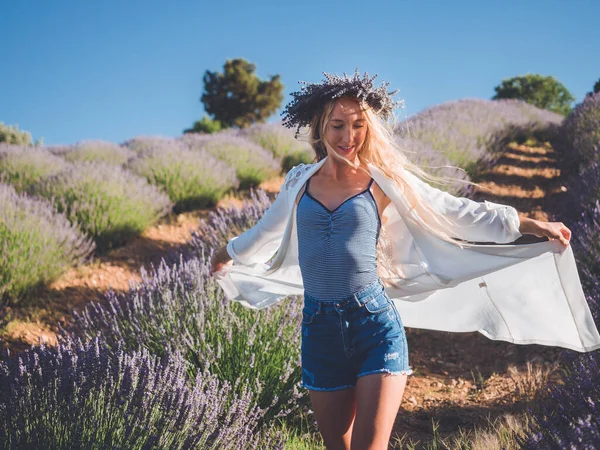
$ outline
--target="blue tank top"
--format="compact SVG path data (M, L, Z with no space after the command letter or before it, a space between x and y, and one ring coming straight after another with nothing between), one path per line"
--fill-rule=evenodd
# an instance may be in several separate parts
M298 238L299 264L306 294L325 300L334 300L343 298L353 294L378 279L376 252L377 242L381 225L376 202L370 190L373 180L371 179L367 188L361 192L347 199L335 209L331 211L309 193L309 178L297 208L296 222Z

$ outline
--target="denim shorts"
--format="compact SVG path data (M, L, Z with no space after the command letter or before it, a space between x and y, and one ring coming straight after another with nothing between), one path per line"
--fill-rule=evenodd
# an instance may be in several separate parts
M348 297L340 300L318 299L305 293L302 322L301 356L302 360L302 386L308 389L328 391L354 387L358 378L365 375L377 373L403 374L410 375L412 371L408 364L408 350L405 330L396 307L385 292L382 282L378 280Z

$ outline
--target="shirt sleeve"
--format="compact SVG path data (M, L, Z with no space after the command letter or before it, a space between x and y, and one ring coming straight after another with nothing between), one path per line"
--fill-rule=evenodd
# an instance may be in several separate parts
M519 232L520 222L517 210L511 206L487 201L477 202L464 197L456 197L444 191L433 187L413 174L405 170L406 177L416 189L418 194L435 210L449 219L452 224L454 237L471 242L482 242L511 243L523 235Z
M261 218L253 227L247 230L240 235L231 239L227 244L226 248L229 255L235 264L250 265L257 263L265 263L273 256L280 246L287 223L289 202L288 198L287 185L293 171L292 168L288 173L274 201Z

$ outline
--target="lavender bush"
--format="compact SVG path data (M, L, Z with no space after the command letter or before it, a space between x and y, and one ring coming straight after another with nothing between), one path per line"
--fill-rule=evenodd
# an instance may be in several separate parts
M600 160L582 169L580 172L569 177L566 183L568 187L566 198L560 207L559 215L564 218L565 222L575 223L581 219L583 214L594 209L596 203L600 198Z
M315 157L314 152L308 143L294 139L294 132L278 123L276 124L257 124L240 130L239 134L265 149L269 150L272 154L280 163L284 172L289 171L293 166L302 162L306 164L313 162Z
M595 207L583 212L579 220L572 225L568 224L570 226L572 233L571 245L573 246L573 251L576 258L582 284L587 287L587 284L596 280L596 277L600 277L600 243L598 239L600 235L600 200L596 200Z
M135 152L127 148L109 142L101 141L83 141L71 146L62 146L48 147L48 150L54 154L62 157L69 162L101 162L112 165L123 166L135 156Z
M403 152L413 163L417 164L421 167L428 173L438 176L447 177L451 178L448 184L441 185L431 182L431 185L449 192L454 195L465 196L469 196L473 191L473 187L460 181L470 181L470 178L466 171L462 171L455 169L449 159L443 153L434 150L422 141L408 138L399 138L399 143L403 148Z
M262 311L250 310L225 299L220 287L209 273L208 260L194 259L168 267L164 262L150 274L142 271L142 284L132 286L128 293L120 296L111 291L106 296L106 306L92 303L82 313L75 313L75 328L63 331L65 335L81 334L87 340L101 333L112 350L121 346L127 351L145 348L160 356L176 352L183 354L190 363L190 376L199 371L209 370L221 379L235 385L238 393L246 389L252 390L259 406L265 409L268 417L287 416L291 411L291 407L300 397L296 386L300 379L300 342L299 337L301 310L300 302L293 300L284 301L275 307Z
M178 212L215 205L224 195L229 190L238 186L238 182L234 170L226 164L206 152L201 151L193 152L186 149L180 142L173 140L160 147L149 147L140 153L139 157L131 161L128 167L135 173L144 177L152 184L162 187L175 205L174 210Z
M279 164L268 151L244 138L235 135L230 132L223 132L210 135L186 134L180 138L181 142L192 151L196 152L201 151L207 152L225 162L236 170L236 174L239 180L241 190L258 185L266 179L277 174L280 170Z
M174 138L163 136L137 136L137 137L124 141L121 145L131 150L137 154L141 154L148 151L153 151L159 149L171 147L175 141Z
M4 357L0 364L0 447L19 449L71 449L75 448L180 449L200 448L223 449L283 449L284 437L267 429L257 429L265 412L254 404L251 391L242 388L240 395L235 394L236 387L220 381L208 372L199 372L191 383L186 376L187 364L179 354L168 354L161 359L144 350L128 353L119 348L109 349L97 339L86 344L70 341L51 349L42 345L11 359Z
M570 171L574 172L600 160L600 92L590 96L586 97L582 103L578 104L564 121L561 131L560 147L562 156L561 161L564 166Z
M301 164L310 164L316 162L316 157L314 151L309 152L302 150L290 153L284 156L281 161L281 169L283 173L286 173L295 166Z
M142 232L171 210L172 204L167 196L156 187L148 184L146 180L120 167L99 163L84 162L74 164L66 170L33 186L32 192L47 199L51 199L60 212L64 212L71 221L78 224L80 228L93 237L99 250L104 250L124 244L132 237Z
M0 184L0 297L4 302L14 304L21 301L39 285L54 281L67 269L82 262L90 255L94 248L93 242L82 234L77 228L71 225L64 215L57 213L49 202L31 198L24 194L18 195L12 186Z
M563 118L558 114L543 110L518 100L500 100L496 101L475 99L466 99L437 105L403 121L395 128L399 139L409 139L421 141L429 146L432 150L440 152L449 158L451 164L464 168L471 175L476 174L477 165L487 167L494 162L493 148L499 140L506 139L506 128L518 126L519 130L535 128L538 135L545 127L560 124Z
M0 144L0 182L10 184L15 188L17 192L27 192L33 184L43 179L51 176L65 169L69 165L66 161L59 157L52 154L46 149L42 147L22 146L4 144Z
M517 438L523 449L528 450L549 449L565 449L592 450L600 448L600 385L596 382L600 371L600 360L598 351L590 353L580 354L569 364L568 373L562 385L554 385L549 388L548 396L530 412L534 418L529 434L525 439Z
M237 236L253 226L257 223L271 205L271 200L263 189L250 190L250 197L244 200L241 207L234 206L228 207L220 207L213 211L210 211L207 220L201 219L198 229L194 230L187 247L188 252L196 256L216 250L227 243L232 237Z

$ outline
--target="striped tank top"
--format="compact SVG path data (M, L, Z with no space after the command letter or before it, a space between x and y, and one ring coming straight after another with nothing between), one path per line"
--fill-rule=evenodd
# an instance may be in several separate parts
M381 226L376 202L371 191L372 179L365 190L347 199L331 212L327 207L309 193L309 178L297 208L296 222L298 238L299 264L306 294L325 300L341 299L353 294L378 279L376 253L376 248Z

